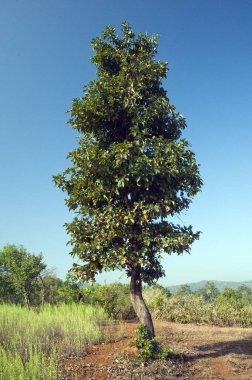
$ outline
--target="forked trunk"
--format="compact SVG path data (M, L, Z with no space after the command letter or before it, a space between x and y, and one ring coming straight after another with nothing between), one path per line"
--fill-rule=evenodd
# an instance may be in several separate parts
M142 266L138 265L132 270L131 275L130 292L132 305L141 323L145 325L147 327L149 334L150 338L153 338L155 335L153 323L151 315L148 309L142 296L142 288L141 271L141 267Z

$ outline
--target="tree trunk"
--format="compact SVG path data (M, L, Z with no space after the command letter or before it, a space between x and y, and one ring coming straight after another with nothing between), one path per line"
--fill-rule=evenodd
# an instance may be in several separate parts
M44 283L43 278L41 275L40 278L42 287L41 292L41 304L42 308L44 306L45 294L45 287Z
M155 335L153 323L151 315L146 305L142 296L142 288L141 271L141 267L142 266L138 265L136 267L132 269L131 276L130 290L131 300L134 309L141 323L145 325L147 327L149 334L150 338L153 338Z
M29 297L25 292L24 296L26 304L26 306L29 310L30 308L30 302Z

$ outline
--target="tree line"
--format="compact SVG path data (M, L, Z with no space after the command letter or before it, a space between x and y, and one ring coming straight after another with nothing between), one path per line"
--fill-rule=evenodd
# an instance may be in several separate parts
M55 305L61 303L83 302L83 303L102 306L105 310L109 317L116 319L134 319L136 315L130 300L130 289L129 284L116 283L108 285L100 285L96 284L91 286L80 279L77 279L75 275L69 272L64 280L57 277L53 270L49 269L44 260L42 254L33 254L28 252L23 246L11 245L7 245L0 250L0 303L22 304L28 308L32 306L43 306L46 302ZM202 300L204 304L216 302L222 305L230 305L231 309L252 305L252 291L247 285L242 285L235 290L227 288L221 293L213 282L208 282L200 289L193 292L188 284L182 285L172 294L168 288L158 285L144 286L143 290L144 298L154 315L161 310L168 308L167 300L172 298L183 303L188 298L180 298L189 296ZM185 303L184 309L188 309Z
M29 308L33 306L43 305L45 303L55 304L61 302L74 302L78 300L79 294L80 282L75 279L73 275L68 274L65 280L58 278L55 274L53 270L49 269L45 262L42 254L33 254L29 252L23 246L8 244L0 250L0 303L11 303L25 305Z

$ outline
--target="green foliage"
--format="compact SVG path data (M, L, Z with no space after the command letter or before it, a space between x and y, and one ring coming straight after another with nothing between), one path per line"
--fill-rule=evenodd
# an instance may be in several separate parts
M61 290L64 285L64 281L60 279L53 275L51 275L45 274L47 275L41 277L41 288L40 290L43 294L44 303L48 303L54 305L61 301L67 303L65 299L61 300L60 298L60 294ZM73 298L71 301L73 302Z
M241 301L241 302L244 306L247 305L252 304L252 289L245 285L242 285L237 288L236 293Z
M191 245L199 236L199 232L193 232L192 226L181 226L172 222L173 217L189 207L192 199L200 189L202 184L194 154L186 140L181 138L182 132L186 125L184 117L170 103L162 84L167 72L167 63L155 59L157 52L157 36L140 33L136 35L125 21L121 26L121 37L112 26L107 27L101 36L94 39L92 45L95 52L92 61L97 67L97 79L85 86L83 96L73 100L69 122L80 134L78 147L68 155L73 164L64 172L54 177L55 184L67 194L66 205L76 215L72 222L66 224L67 231L70 236L71 254L84 262L74 264L73 269L77 276L93 281L97 273L104 270L125 269L129 276L134 267L141 265L142 280L151 283L165 274L159 260L162 253L178 253L189 252Z
M206 311L204 301L199 298L191 294L182 294L180 295L175 295L170 298L162 305L162 309L157 311L156 312L157 317L175 322L184 323L198 323L207 322L205 313Z
M185 285L181 285L176 291L175 294L178 295L188 295L192 294L192 291L189 285L187 284L183 284Z
M219 291L216 287L213 282L207 282L202 289L199 290L197 294L201 296L205 302L210 302L214 301L217 296L218 296L220 292Z
M85 287L85 284L70 273L68 273L66 277L66 280L62 282L60 287L58 288L58 292L57 303L61 302L69 304L76 302L79 302L81 299L81 290L84 285Z
M30 301L31 295L35 290L38 286L38 282L42 273L46 267L43 261L43 255L35 255L28 253L24 247L20 246L10 245L6 245L0 252L0 266L1 276L2 282L6 282L7 286L11 287L11 291L15 291L16 295L22 295L28 307L30 306Z
M133 343L139 350L138 354L140 358L145 360L152 359L165 359L168 355L168 349L159 345L156 337L152 339L149 335L147 327L145 325L141 324L136 330L136 336L133 342Z
M227 304L235 308L239 308L242 307L241 299L235 290L228 288L227 289L217 296L215 302L218 305Z
M217 296L212 300L206 299L198 292L195 294L175 294L170 297L163 297L161 302L157 304L155 297L149 299L148 304L154 318L159 319L182 323L202 323L223 326L231 326L252 327L252 304L244 303L242 296L237 292L231 289L226 289L225 291Z
M3 303L22 303L23 299L22 295L18 294L17 293L12 283L11 278L9 274L8 275L4 269L3 271L3 267L0 263L0 302Z
M85 303L102 306L110 318L119 319L126 320L135 318L136 316L131 303L129 289L129 285L123 285L119 283L108 285L94 285L89 288L84 288L81 293L82 295L81 301Z
M150 309L155 313L162 308L166 300L171 296L171 292L166 288L163 287L159 285L153 285L149 286L146 286L143 290L143 295L145 302Z

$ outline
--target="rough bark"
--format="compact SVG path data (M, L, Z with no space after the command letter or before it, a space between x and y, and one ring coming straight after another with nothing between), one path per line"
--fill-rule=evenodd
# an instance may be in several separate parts
M142 266L138 265L136 267L132 269L131 274L130 292L132 305L141 323L145 325L147 327L149 334L150 338L153 338L155 335L153 323L151 315L146 305L142 295L142 288L141 271L141 267Z

